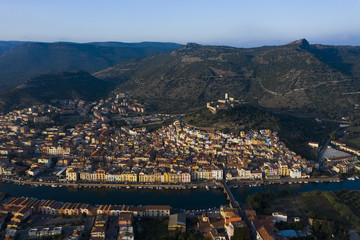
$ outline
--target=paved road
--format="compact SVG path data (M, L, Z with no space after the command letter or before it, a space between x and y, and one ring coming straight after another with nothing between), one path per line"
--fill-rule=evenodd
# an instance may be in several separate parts
M110 217L108 225L108 230L106 238L106 240L115 240L117 239L118 229L118 220L119 218L115 216L111 216L113 217Z
M331 139L329 138L328 138L325 143L321 148L319 151L317 161L320 165L321 164L321 160L323 155L327 148L330 143Z
M350 229L348 233L349 233L349 239L352 240L360 240L360 235L358 234L356 234L360 231L356 229Z

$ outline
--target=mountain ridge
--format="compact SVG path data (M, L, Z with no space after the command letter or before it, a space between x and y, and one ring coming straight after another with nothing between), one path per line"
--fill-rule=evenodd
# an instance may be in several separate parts
M16 43L15 46L9 48L0 55L0 86L4 87L9 86L15 86L26 79L38 76L42 74L46 74L64 71L70 71L83 70L92 73L112 66L121 62L135 58L140 58L153 55L168 53L176 49L178 45L174 45L158 43L150 43L146 46L135 44L131 46L102 46L94 44L86 44L66 42L45 43L39 42L29 42L22 44Z
M15 87L4 90L0 92L0 108L5 109L11 109L15 107L27 107L34 104L45 103L50 103L51 100L56 99L79 99L91 101L104 97L111 91L114 86L112 82L101 80L94 77L90 74L84 71L74 71L72 72L62 72L51 74L45 74L34 78L28 79Z
M360 64L360 47L332 46L321 47L309 44L305 38L284 45L255 48L238 48L222 46L207 46L190 43L168 54L150 57L136 61L125 62L111 68L93 74L97 77L117 81L120 89L153 105L160 110L185 110L185 108L203 106L208 101L221 98L225 92L238 99L267 108L282 109L296 109L306 111L328 112L326 113L352 111L360 101L358 94L346 95L352 92L360 91L360 73L357 69ZM333 99L338 105L329 104Z

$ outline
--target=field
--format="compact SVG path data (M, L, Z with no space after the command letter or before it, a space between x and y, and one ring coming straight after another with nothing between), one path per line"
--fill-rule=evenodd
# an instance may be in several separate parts
M360 149L360 127L350 127L346 129L347 133L342 140L342 142L343 142L349 146L352 147Z
M279 199L277 199L271 203L271 207L273 211L287 212L288 216L297 217L295 216L302 217L306 217L308 213L314 212L314 213L318 212L322 214L320 217L325 217L331 219L338 216L338 214L331 206L327 199L320 195L318 196L313 195L309 196L299 195L298 196L290 197Z
M339 198L341 198L344 203L345 204L351 209L356 216L360 216L360 191L349 191L343 190L338 193Z
M344 190L339 192L323 192L317 191L309 192L298 195L283 198L279 198L271 202L271 211L279 211L286 212L289 217L300 217L304 218L309 216L320 219L331 220L338 223L346 225L351 225L356 228L360 228L360 206L360 191L350 191Z

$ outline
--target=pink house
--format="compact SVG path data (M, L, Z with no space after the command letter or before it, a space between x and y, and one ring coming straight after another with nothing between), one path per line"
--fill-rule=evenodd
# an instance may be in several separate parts
M190 183L191 181L191 177L190 173L182 173L181 176L182 183Z

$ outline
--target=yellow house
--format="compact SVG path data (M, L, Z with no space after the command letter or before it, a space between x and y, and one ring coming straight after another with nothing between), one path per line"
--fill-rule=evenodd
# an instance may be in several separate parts
M146 182L150 183L154 183L156 178L156 175L153 173L140 173L139 176L139 182L143 182L148 183Z
M101 169L97 169L95 173L96 173L96 177L97 181L103 181L107 180L106 177L108 176L104 173L106 173L105 170Z
M126 182L137 182L137 174L133 172L129 173L128 172L126 173L122 173L123 177L123 181Z
M169 173L165 172L163 175L163 180L165 183L169 183L169 178L170 180Z
M280 175L283 176L289 176L290 174L290 169L289 169L287 164L280 164Z
M182 179L181 180L181 175L176 173L169 173L169 182L172 183L180 183Z
M72 168L68 168L66 171L66 177L67 181L77 181L78 179L78 175L77 171Z

